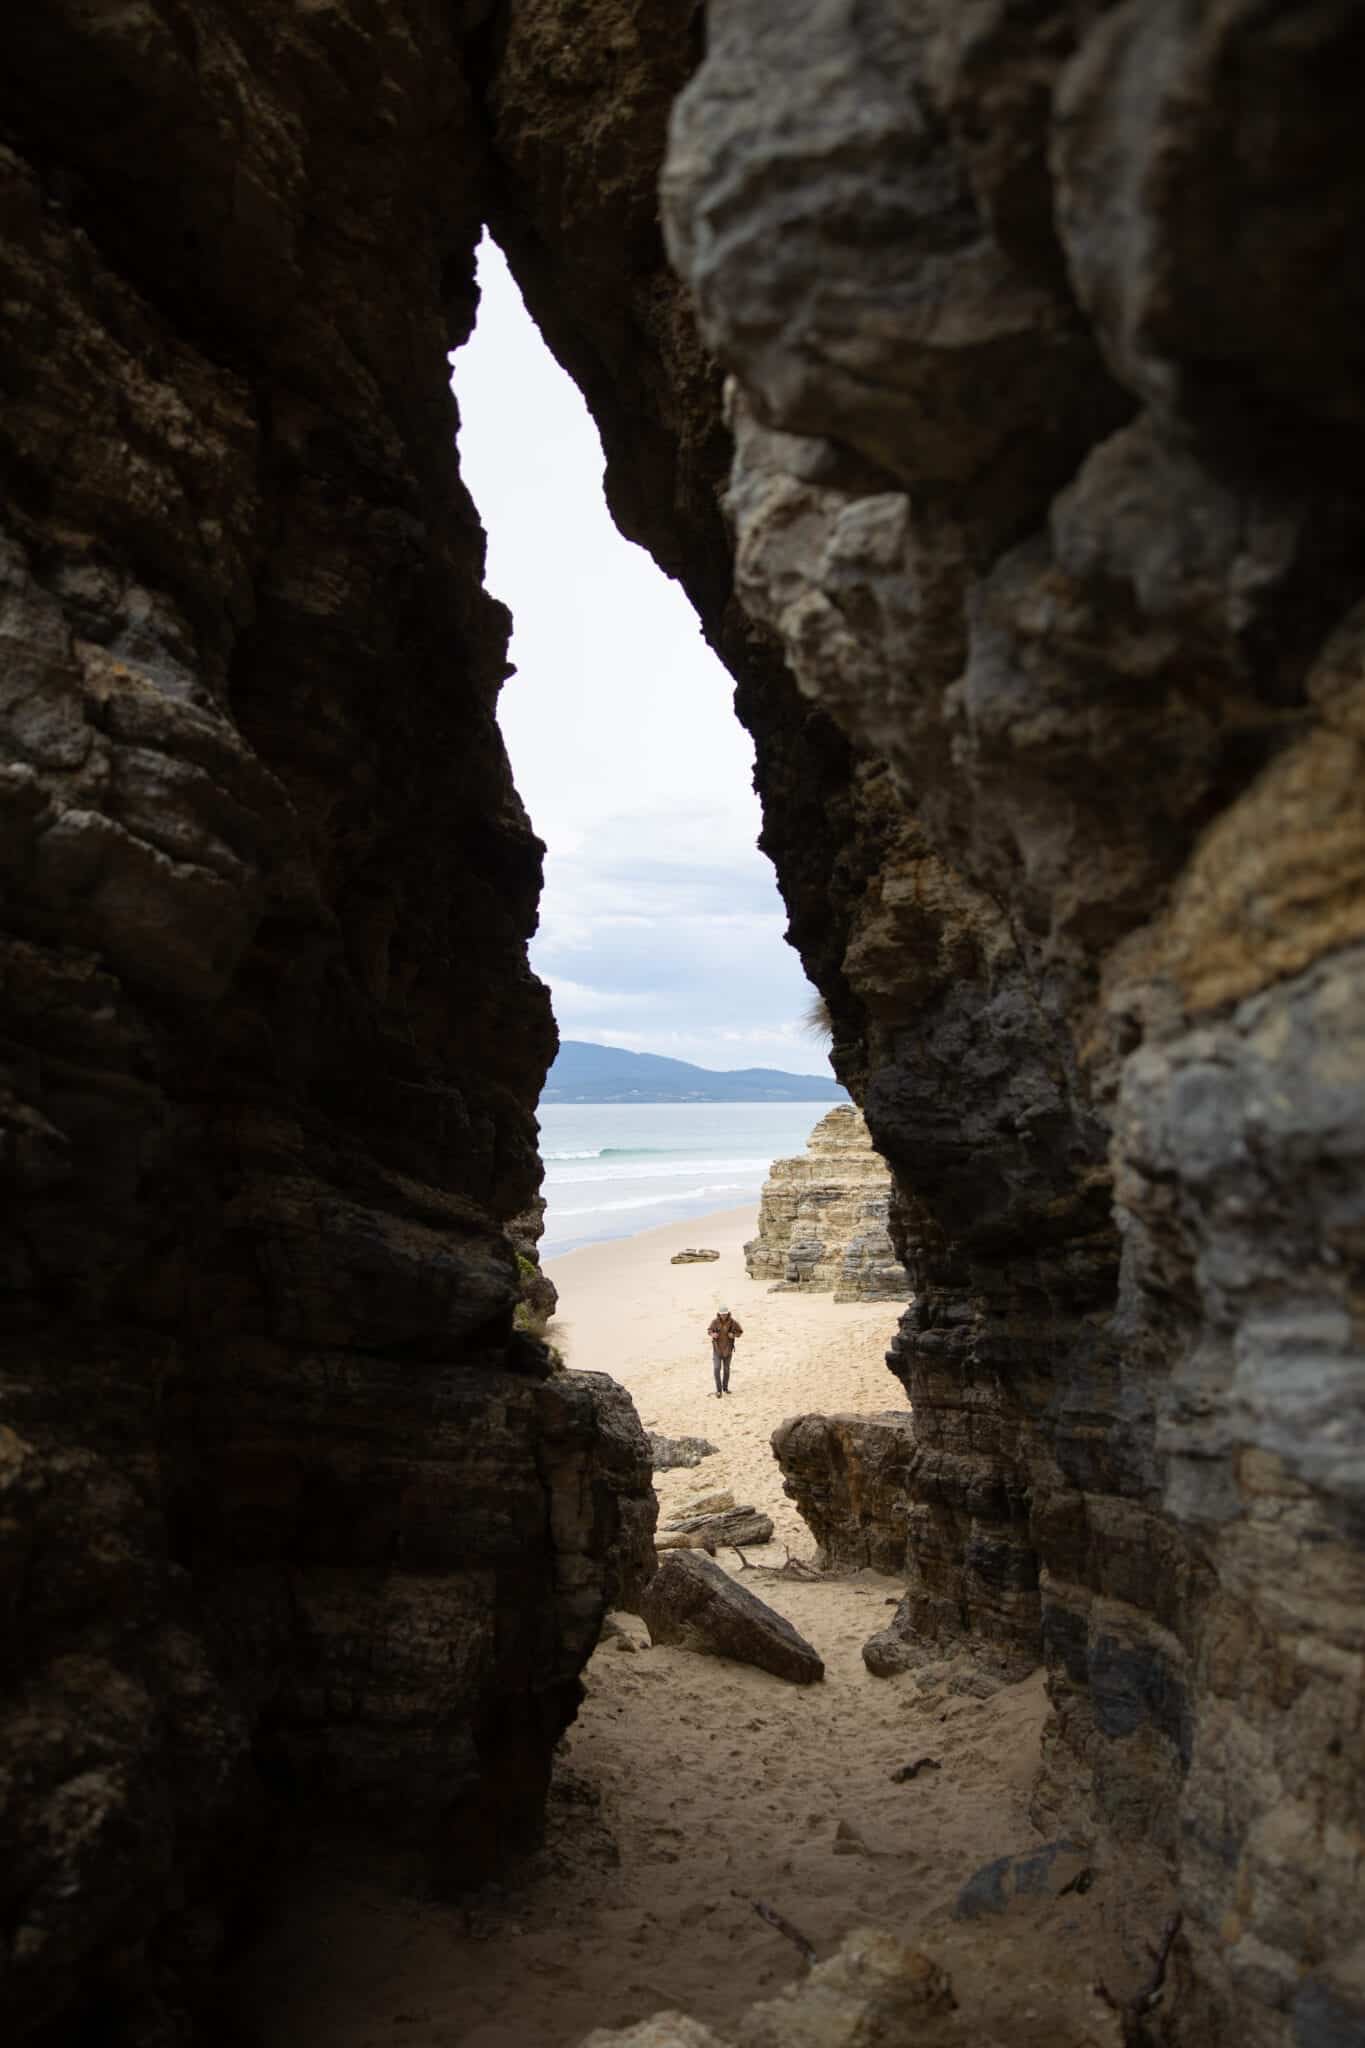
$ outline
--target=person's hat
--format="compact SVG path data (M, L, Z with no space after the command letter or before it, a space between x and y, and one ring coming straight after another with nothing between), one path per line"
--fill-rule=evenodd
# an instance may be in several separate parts
M717 1311L718 1314L723 1315L728 1315L730 1312L727 1306L720 1306Z

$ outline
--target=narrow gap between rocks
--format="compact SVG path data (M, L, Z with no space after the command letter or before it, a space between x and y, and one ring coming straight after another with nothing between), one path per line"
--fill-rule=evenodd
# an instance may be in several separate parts
M855 1927L874 1924L935 1955L972 2019L1015 2044L1118 2043L1118 2020L1092 1990L1097 1975L1125 1973L1088 1883L979 1924L954 1917L960 1890L985 1864L1043 1840L1028 1814L1046 1708L1041 1673L1005 1686L960 1657L885 1679L867 1671L861 1645L887 1621L903 1587L871 1569L825 1572L769 1448L774 1427L800 1412L875 1414L904 1404L884 1359L899 1314L894 1304L775 1294L747 1277L742 1250L756 1190L707 1184L668 1216L705 1215L717 1262L672 1269L670 1230L593 1245L591 1229L551 1210L546 1266L561 1295L555 1331L568 1365L608 1371L630 1391L646 1429L714 1444L700 1466L656 1473L661 1527L716 1492L771 1517L774 1541L716 1561L794 1625L825 1660L823 1682L798 1687L743 1665L652 1643L638 1616L612 1615L585 1675L586 1701L558 1754L544 1846L495 1883L457 1901L430 1897L400 1871L368 1883L318 1865L294 1876L239 1982L242 2019L259 2048L571 2048L590 2033L676 2007L725 2032L750 2005L804 1976L803 1958L757 1905L792 1923L823 1958ZM498 252L485 241L480 276L500 315L496 342L457 366L463 472L490 533L487 586L514 611L513 663L500 714L521 795L549 848L542 925L532 962L552 985L561 1033L695 1058L733 1044L733 1065L781 1061L768 1013L800 1016L810 992L781 935L783 913L756 839L748 740L728 707L729 686L680 591L613 530L600 495L600 451L585 407L536 336ZM700 1333L719 1299L730 1298L747 1330L731 1401L715 1403ZM733 1014L718 1018L695 985L706 947L721 948Z

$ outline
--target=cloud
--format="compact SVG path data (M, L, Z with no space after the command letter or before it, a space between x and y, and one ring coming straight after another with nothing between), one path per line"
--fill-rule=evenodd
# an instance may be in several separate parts
M628 991L594 988L561 976L555 982L555 1007L565 1036L580 1035L569 1031L564 1019L571 1014L577 1018L590 1018L596 1015L616 1016L656 1008L660 999L656 993L648 991Z
M498 712L519 790L548 849L540 929L532 947L533 965L550 984L562 1035L669 1053L704 1065L771 1064L825 1072L822 1050L799 1027L812 993L783 934L785 915L769 864L755 847L761 814L752 787L752 744L733 714L731 680L706 645L684 593L614 529L602 496L600 443L582 400L537 337L499 253L486 243L479 262L483 299L475 338L454 360L462 469L489 533L487 582L512 610L515 675L504 688Z

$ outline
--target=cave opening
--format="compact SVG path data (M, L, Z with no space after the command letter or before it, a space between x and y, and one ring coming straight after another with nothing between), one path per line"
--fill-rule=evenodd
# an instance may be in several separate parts
M0 1581L9 1626L0 1704L0 2033L38 2047L176 2048L215 2039L233 1915L265 1906L295 1838L325 1897L282 1909L252 1963L263 2016L250 2047L569 2048L593 2028L679 2003L750 2048L804 2037L812 2009L733 2017L799 1961L782 1917L827 1954L807 1989L875 1972L887 1932L927 1941L854 2027L930 2044L1314 2048L1365 2039L1361 1613L1365 643L1359 285L1361 19L1356 0L1300 8L830 5L792 25L769 0L668 9L603 0L18 4L1 82L3 214L0 1173L10 1205L0 1366ZM486 218L602 433L616 520L687 592L736 689L795 943L833 1018L835 1059L897 1172L916 1297L892 1346L917 1438L850 1453L838 1374L854 1315L783 1386L793 1484L845 1486L905 1568L892 1619L872 1556L841 1576L763 1581L828 1661L825 1684L777 1691L601 1619L653 1529L650 1452L607 1375L564 1371L520 1328L517 1227L540 1183L535 1104L553 1048L548 996L527 968L542 868L494 720L506 639L458 462L446 348L469 327L475 242ZM504 696L551 758L518 771L558 867L577 858L551 811L581 794L583 844L634 883L663 836L658 766L685 766L696 722L654 729L690 619L628 645L614 713L602 661L537 704L528 659ZM758 1290L728 1401L694 1335L710 1278L694 1264L683 1378L728 1462L666 1474L669 1516L772 1465L756 1390ZM586 1043L625 993L614 1035L676 1029L709 950L667 913L674 982L635 985L542 935L536 952ZM721 903L727 1029L746 975L767 985L734 866L699 813L707 746L684 791ZM577 616L628 620L623 575L569 572L549 617L555 678ZM557 1762L539 1871L477 1893L486 1843L520 1831ZM568 503L531 574L546 587L585 518ZM612 911L623 948L650 920L629 896ZM423 1892L455 1860L462 1899ZM589 742L574 768L552 711Z
M950 1654L922 1673L876 1668L861 1653L904 1592L895 1561L875 1548L895 1509L861 1491L859 1457L822 1443L831 1471L849 1472L850 1520L870 1547L826 1570L813 1558L811 1528L786 1498L768 1432L795 1408L854 1407L891 1441L909 1422L885 1361L901 1302L770 1295L756 1282L740 1309L773 1365L766 1382L741 1351L733 1395L715 1420L705 1359L686 1330L640 1324L636 1343L655 1342L650 1371L628 1381L644 1423L716 1440L721 1456L655 1473L661 1524L680 1522L715 1500L760 1499L776 1518L775 1540L722 1561L823 1656L821 1684L776 1684L766 1672L655 1641L623 1601L585 1671L586 1699L555 1760L544 1848L474 1895L428 1906L370 1889L331 1890L290 1921L253 1964L268 2047L302 2033L348 2048L381 2024L402 2025L409 2041L474 2048L551 2048L672 2006L725 2029L747 2005L801 1979L804 1960L773 1916L823 1948L859 1922L910 1926L936 1902L944 1869L987 1863L1007 1837L1024 1837L1046 1701L1040 1672L989 1674ZM512 609L511 677L500 710L517 785L548 845L545 909L532 960L553 986L562 1031L638 1044L718 1056L704 1008L682 1009L668 956L694 974L709 943L780 986L795 1017L811 994L790 953L775 968L723 899L751 890L744 916L781 918L758 854L748 741L729 710L730 678L703 646L688 600L616 532L601 496L598 436L574 385L550 360L496 247L483 243L481 325L455 362L463 473L489 533L487 586ZM602 1254L551 1213L547 1244L567 1315L570 1367L613 1360L621 1304L594 1296ZM907 1857L887 1788L916 1781L916 1823L934 1846ZM1010 1995L1020 2041L1049 2026L1035 1968ZM721 809L724 827L704 840L682 829L689 808ZM684 1270L703 1320L712 1296L705 1266ZM648 1215L616 1220L615 1249ZM669 1379L689 1386L683 1406L667 1408ZM1060 1996L1078 2020L1085 1995L1074 1985ZM636 1270L651 1256L649 1234L634 1237ZM753 909L759 881L772 901Z
M681 1061L701 1074L766 1067L830 1077L822 1045L803 1024L815 997L783 929L787 918L770 863L757 848L762 819L754 784L753 742L734 712L732 679L706 639L690 598L645 549L624 536L608 506L599 429L572 376L555 361L495 240L485 233L478 255L479 312L471 338L453 357L461 471L487 533L486 588L510 610L509 674L497 710L517 789L546 848L539 928L530 946L532 966L549 985L563 1049L541 1108L546 1211L543 1256L756 1199L766 1159L800 1147L818 1112L763 1103L703 1130L690 1103L661 1096L662 1117L642 1118L626 1098L630 1083L685 1091L687 1079L644 1068L640 1055ZM637 1161L613 1171L589 1153ZM625 1054L619 1078L608 1062Z

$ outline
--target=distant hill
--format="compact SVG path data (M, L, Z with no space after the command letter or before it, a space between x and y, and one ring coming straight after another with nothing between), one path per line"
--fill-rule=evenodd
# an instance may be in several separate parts
M578 1041L564 1041L549 1073L541 1099L543 1103L678 1102L847 1101L846 1093L832 1077L793 1074L763 1067L715 1072L679 1060Z

